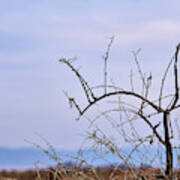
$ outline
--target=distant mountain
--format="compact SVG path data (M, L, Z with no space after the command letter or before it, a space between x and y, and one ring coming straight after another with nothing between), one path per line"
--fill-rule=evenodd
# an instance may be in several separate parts
M31 168L35 167L35 163L39 160L44 160L42 161L48 162L49 160L49 158L41 151L37 149L31 148L12 148L0 147L0 168L3 169L10 169L15 168L13 169L19 168L17 169Z
M35 164L39 167L47 167L56 165L56 162L50 158L51 155L48 156L48 154L39 149L33 148L12 148L0 147L0 169L24 169L35 168ZM85 159L88 163L93 165L96 166L107 166L117 164L119 163L123 165L124 162L116 155L111 153L103 152L95 152L91 150L83 150L80 155L78 152L74 151L57 150L57 154L58 158L60 158L62 163L68 164L72 165L75 161L75 159ZM148 162L151 162L143 155L146 155L150 157L155 156L156 158L156 165L154 166L158 166L158 164L162 165L162 164L159 158L158 160L157 152L157 148L153 147L149 147L145 149L148 149L151 154L144 152L146 151L142 149L141 150L139 155L139 152L133 154L131 158L132 159L131 163L139 167L143 164L143 166L145 165L149 165ZM126 148L120 153L127 154L133 149L129 148ZM178 166L177 158L175 156L174 159L175 166ZM105 157L106 160L102 160L104 159L101 157ZM49 150L49 153L54 153ZM166 159L163 156L162 159ZM150 163L150 165L152 165L153 166L154 165Z
M49 157L46 153L41 150L33 148L12 148L0 147L0 169L24 169L35 168L35 165L38 165L38 167L43 167L52 166L56 164L56 162ZM72 163L75 162L76 157L79 157L79 159L85 159L90 163L96 166L99 166L106 165L105 161L103 160L92 151L88 150L84 150L80 155L78 152L74 151L57 150L58 159L59 157L63 163L67 164L67 165ZM112 154L106 155L107 159L113 163L116 163L120 160L116 157L113 157ZM48 151L52 154L54 152ZM99 153L102 154L102 153L103 152Z

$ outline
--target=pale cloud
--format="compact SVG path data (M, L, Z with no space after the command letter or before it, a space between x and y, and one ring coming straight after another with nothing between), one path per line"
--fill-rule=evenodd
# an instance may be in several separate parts
M139 16L144 13L145 15L145 9L137 12L138 8L134 9L129 5L133 2L123 3L121 2L120 4L128 7L133 12L130 14L125 11L121 11L117 12L117 8L114 12L103 8L103 11L98 11L98 8L94 8L94 12L90 12L91 6L88 10L86 14L83 9L83 14L79 12L78 13L70 7L63 5L70 10L72 10L69 14L64 10L60 9L59 12L56 8L53 12L53 5L50 6L50 10L45 6L41 9L40 3L35 9L34 2L31 8L27 8L27 13L21 6L21 11L14 11L3 14L0 18L2 22L0 29L0 34L4 33L6 37L7 43L15 42L14 49L18 45L20 49L26 48L32 51L41 48L51 49L59 46L62 49L71 50L72 48L82 49L99 48L104 46L105 42L105 37L115 35L118 48L123 46L136 45L141 47L145 44L160 46L165 44L169 44L169 42L177 42L180 34L180 22L175 18L159 17L161 18L156 17L157 11L151 19ZM144 6L143 3L138 2L139 6ZM47 1L44 5L48 5ZM138 18L137 22L134 20ZM134 16L134 19L130 19ZM1 48L2 41L0 45Z
M164 1L154 1L148 2L144 1L128 1L109 2L90 0L85 1L81 0L77 1L46 1L42 2L33 0L28 2L21 0L11 3L7 0L2 3L0 9L0 64L1 74L0 78L1 84L1 102L2 108L0 112L0 118L4 119L3 124L4 130L1 134L0 145L11 145L12 141L14 142L13 146L18 145L26 145L23 140L27 132L34 130L55 138L58 145L63 146L63 142L64 136L69 136L69 146L66 142L66 147L72 146L77 147L78 140L74 141L70 138L79 132L79 123L74 122L75 116L68 108L68 104L61 91L66 89L75 94L81 101L81 92L76 80L73 79L73 75L62 65L58 64L57 59L62 56L71 57L75 55L82 58L77 63L83 66L82 70L93 84L97 80L102 82L99 76L103 75L103 67L100 73L102 56L106 48L107 42L106 36L115 35L115 41L113 45L111 56L112 60L109 64L109 68L113 75L118 78L123 69L123 79L127 77L133 61L129 51L141 47L144 49L159 47L164 55L160 56L158 52L149 52L142 55L149 57L145 64L154 71L158 65L158 73L162 67L161 58L165 60L165 55L172 53L169 49L170 45L174 49L174 45L179 41L180 33L180 22L175 14L177 10L172 8L171 12L167 11L169 7L167 1L163 10L159 13L159 9ZM18 127L20 126L24 129L22 134ZM127 80L120 81L126 85ZM11 131L14 135L8 136ZM154 61L147 61L152 58ZM94 76L100 74L97 78ZM7 4L3 7L3 3ZM87 127L84 125L82 129ZM127 59L131 60L128 63ZM161 59L158 59L159 55Z
M91 26L88 28L86 24L81 27L80 24L71 28L65 26L68 24L61 24L64 28L57 27L56 30L53 30L51 38L58 41L67 42L67 43L71 42L72 46L78 45L81 49L87 48L91 48L100 47L104 46L105 41L105 37L109 37L110 36L115 35L118 47L130 45L130 44L135 45L141 45L148 44L151 46L160 46L165 44L170 45L178 43L180 35L180 21L171 20L167 19L162 19L150 21L143 22L138 24L124 24L120 22L118 25L113 23L110 19L108 22L102 18L96 19L91 20ZM69 24L73 25L73 22Z
M135 44L144 43L154 43L154 45L158 45L166 43L169 43L169 41L178 41L178 39L180 36L180 30L179 32L180 26L180 21L162 20L158 20L160 21L152 21L144 23L137 27L132 27L131 29L127 29L127 32L120 32L120 42L123 44L127 44L131 43Z

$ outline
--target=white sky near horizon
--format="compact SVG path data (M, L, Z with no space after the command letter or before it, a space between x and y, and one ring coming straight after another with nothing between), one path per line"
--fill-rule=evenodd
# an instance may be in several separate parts
M83 102L81 98L81 89L73 75L64 65L59 63L58 59L62 57L78 57L77 66L81 66L82 72L93 85L103 82L103 61L102 57L106 50L108 40L105 38L114 35L115 40L112 46L108 69L112 73L112 78L122 83L124 87L129 87L128 77L130 70L135 67L131 51L141 48L140 61L145 72L152 72L156 84L174 53L176 45L180 42L180 1L176 0L172 1L166 0L152 1L138 0L115 1L79 0L74 1L66 0L41 1L37 0L26 1L20 0L0 0L0 120L0 146L16 147L31 146L24 139L40 144L43 143L36 134L37 133L45 138L56 147L67 149L75 149L79 147L84 137L87 130L87 124L85 120L77 122L75 121L76 115L75 111L70 109L66 99L62 91L66 90L71 94L78 96L78 99Z

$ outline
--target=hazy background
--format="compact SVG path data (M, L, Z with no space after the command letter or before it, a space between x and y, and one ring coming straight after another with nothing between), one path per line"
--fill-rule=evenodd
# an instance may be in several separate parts
M83 139L84 133L87 129L87 125L85 121L75 122L76 112L69 109L67 101L62 91L65 90L81 99L80 87L73 75L64 65L59 63L58 59L62 57L78 57L77 66L82 65L81 72L85 75L92 85L103 82L103 57L108 41L105 37L115 35L115 41L113 45L109 62L109 72L113 72L112 77L124 86L128 88L127 79L129 75L130 69L134 68L134 63L131 51L142 47L140 58L141 65L148 71L152 71L157 81L174 52L175 47L180 40L180 1L158 0L147 1L143 0L121 0L117 1L87 0L55 0L51 1L45 0L33 0L29 1L19 0L0 0L0 121L0 146L15 147L32 146L23 140L26 139L41 144L36 132L47 139L52 144L58 148L71 149L75 149L79 147Z

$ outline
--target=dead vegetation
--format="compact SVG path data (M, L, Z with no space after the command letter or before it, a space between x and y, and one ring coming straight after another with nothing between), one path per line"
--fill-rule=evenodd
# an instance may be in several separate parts
M112 80L108 81L108 73L107 69L111 46L114 40L114 37L110 37L110 41L104 56L103 84L98 85L94 87L91 87L85 77L80 73L80 69L74 66L74 59L61 58L59 61L67 66L72 71L79 81L82 89L82 93L85 97L86 105L79 102L77 97L69 96L67 92L65 92L71 108L74 107L77 111L79 115L78 120L84 117L90 122L91 130L88 134L86 139L87 139L93 142L92 148L101 149L103 148L116 155L129 167L129 171L134 179L139 178L137 172L136 174L130 164L131 159L134 152L139 152L139 147L149 144L153 144L154 142L164 150L165 159L161 161L164 166L166 171L162 170L165 178L170 180L174 179L174 164L173 159L174 154L173 150L180 148L173 142L179 138L176 130L176 134L174 129L179 129L178 120L172 119L172 114L180 108L179 99L179 80L178 57L180 48L180 44L177 45L173 56L163 73L160 83L158 85L159 90L155 92L157 95L155 100L151 93L152 89L152 85L154 78L151 72L147 74L143 72L138 59L138 55L141 49L132 52L135 62L137 73L139 76L139 80L134 78L133 71L131 71L129 80L130 88L128 89L124 89L121 82L116 83ZM102 105L100 104L108 100L112 103L108 110L99 110L98 114L95 118L89 117L85 117L85 114L93 108ZM114 139L120 139L121 143L127 144L135 148L127 155L122 154L121 147ZM171 67L172 67L171 79L169 80L172 88L170 94L165 94L167 77ZM107 130L102 128L107 120L109 123L109 127L113 127L109 132L116 132L117 136L113 137L109 135ZM143 128L149 129L145 136L141 134L142 129L138 129L137 122L144 124ZM153 157L148 157L148 160L152 163L157 159ZM147 152L141 156L145 156L150 153L147 148ZM103 119L102 123L96 123L99 119ZM110 175L112 179L115 173ZM120 66L119 71L121 76L121 71ZM120 84L122 86L117 86L116 84Z
M115 172L113 176L109 177L114 169L108 168L96 168L95 170L96 172L96 176L91 170L87 169L79 169L69 170L68 169L66 173L59 171L57 173L56 169L48 169L40 170L37 174L37 170L17 171L1 171L0 174L0 179L3 180L157 180L166 179L163 175L161 169L141 169L137 168L133 170L136 174L137 178L132 177L132 175L128 169L119 169ZM180 171L174 171L174 176L175 176L177 180L180 179Z

